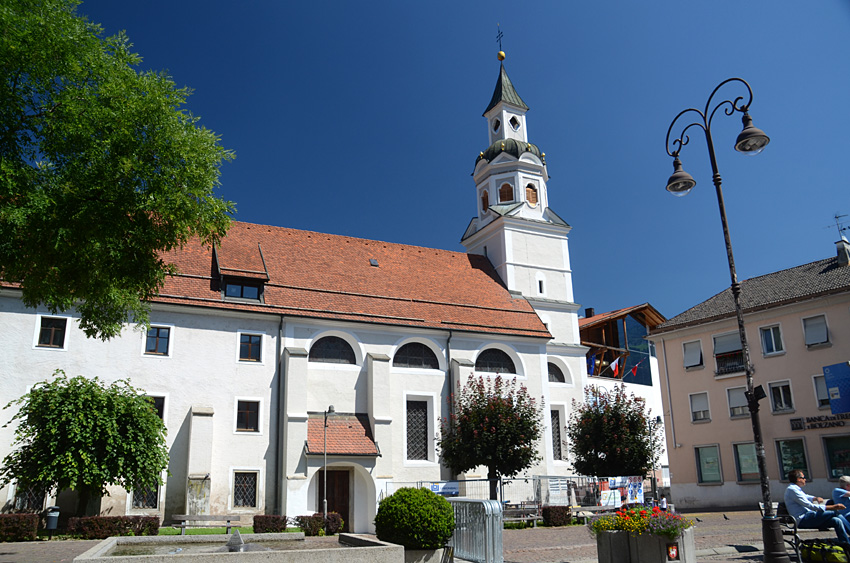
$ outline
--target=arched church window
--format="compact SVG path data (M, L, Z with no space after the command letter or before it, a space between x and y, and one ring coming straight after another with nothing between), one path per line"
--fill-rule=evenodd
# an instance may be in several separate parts
M413 342L404 345L397 351L393 359L393 367L412 368L439 369L439 363L437 358L432 349L423 343Z
M503 203L510 202L514 200L513 188L510 184L506 183L499 188L499 203Z
M309 352L309 361L315 362L345 364L355 364L356 360L354 352L350 345L344 339L334 336L327 336L314 343Z
M476 360L475 367L476 371L495 373L507 373L512 374L516 373L514 363L508 354L501 350L493 348L489 348L481 352Z
M513 116L510 120L509 122L513 130L515 131L519 129L521 124L519 120L518 120L516 116Z
M558 366L551 362L548 362L548 376L549 382L565 383L565 379L564 375L562 371Z
M489 209L489 195L487 191L486 190L482 192L481 201L482 207L482 211L485 212Z
M537 188L532 184L528 184L526 187L526 199L529 204L533 207L537 205L538 201L538 195Z

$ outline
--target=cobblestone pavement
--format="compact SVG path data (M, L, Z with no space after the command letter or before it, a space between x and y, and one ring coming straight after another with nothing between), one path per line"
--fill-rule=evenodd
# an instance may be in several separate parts
M688 518L699 519L695 525L695 539L698 561L747 563L762 561L761 519L758 511L741 511L722 513L687 513ZM504 531L503 540L504 559L506 563L596 563L596 541L583 525L560 528L542 528ZM98 543L97 541L52 540L46 541L11 543L0 543L0 563L52 563L69 562ZM824 533L813 531L802 534L813 537Z

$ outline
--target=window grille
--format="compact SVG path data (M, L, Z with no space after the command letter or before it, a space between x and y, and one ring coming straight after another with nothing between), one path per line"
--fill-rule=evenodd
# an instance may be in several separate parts
M560 419L560 411L556 410L551 410L551 422L553 446L553 458L556 460L563 460L562 453L561 426Z
M413 368L439 369L439 364L436 355L426 344L415 342L409 343L401 347L396 353L393 360L394 367Z
M407 459L412 460L428 460L428 453L427 449L428 442L427 405L427 401L407 401Z
M133 489L132 508L137 509L158 509L159 486L145 488L144 489Z
M493 348L482 351L476 360L475 369L476 371L496 373L507 373L512 374L516 373L514 364L508 354L501 350Z
M234 498L233 507L257 507L257 473L253 472L236 472L234 476Z
M309 355L309 361L327 363L350 364L356 364L356 360L354 352L350 345L344 339L334 336L330 336L319 339L311 348Z
M15 510L21 512L41 512L44 508L44 500L46 491L37 487L32 487L25 489L17 489L14 504Z

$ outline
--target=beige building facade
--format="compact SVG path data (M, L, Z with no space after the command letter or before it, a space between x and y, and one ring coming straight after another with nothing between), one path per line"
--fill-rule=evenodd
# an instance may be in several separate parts
M827 497L841 475L850 474L850 414L832 414L822 368L850 360L850 247L843 239L836 244L837 256L743 281L742 298L747 341L754 370L754 385L763 387L766 397L760 401L760 418L772 498L781 500L787 482L785 475L790 469L803 469L810 478L806 491ZM671 478L671 500L680 508L754 506L761 498L751 419L745 396L746 382L743 358L731 290L727 290L659 325L649 336L658 349Z

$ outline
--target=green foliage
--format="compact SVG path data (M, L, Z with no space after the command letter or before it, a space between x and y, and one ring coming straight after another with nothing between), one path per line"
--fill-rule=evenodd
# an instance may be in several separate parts
M15 480L21 488L36 487L40 489L71 489L79 492L82 508L91 495L106 493L106 485L118 485L127 489L153 487L162 483L161 473L167 467L168 459L165 437L166 431L150 400L123 379L107 385L96 378L90 379L80 376L69 378L61 370L57 370L52 380L36 383L26 395L8 404L5 408L18 406L19 410L5 426L17 423L12 452L5 457L0 468L0 486Z
M585 403L573 402L567 433L575 471L582 475L597 476L636 476L646 474L661 454L660 428L654 426L650 429L649 418L644 399L626 393L623 386L616 386L610 393L595 387L585 388Z
M83 539L103 539L113 536L153 536L158 535L160 524L159 518L155 516L92 516L79 518L70 518L68 525L68 533Z
M445 546L454 532L455 522L453 509L447 500L427 489L419 488L402 488L380 502L375 520L376 534L379 540L401 545L408 549L418 550L427 549L438 549Z
M39 521L39 516L36 514L0 514L0 542L31 541L36 540Z
M285 515L262 515L258 514L253 516L253 529L254 533L281 533L286 532L288 519Z
M135 71L141 60L123 33L103 40L100 27L76 13L78 0L5 0L0 9L0 144L0 276L8 282L19 282L27 306L43 305L53 313L76 307L81 316L80 326L89 337L109 338L118 334L126 320L146 324L149 317L145 301L156 294L173 268L163 254L182 245L194 236L211 243L225 234L233 205L214 196L222 162L233 158L233 153L221 147L217 135L198 125L198 119L183 109L191 90L179 87L164 73Z
M315 513L312 515L307 515L297 516L295 519L297 525L306 536L321 536L325 535L324 526L323 527L324 519L322 513Z
M468 380L465 386L459 388L457 397L450 397L449 401L455 400L455 412L448 418L442 420L441 435L438 443L443 463L456 473L461 473L482 465L488 467L488 477L491 481L491 498L495 499L495 480L503 476L511 477L538 461L537 443L542 433L542 405L538 408L535 399L530 396L524 386L518 385L514 377L506 380L499 376L491 379L480 376Z
M658 507L637 506L629 508L623 508L613 513L594 517L587 524L589 531L595 536L604 531L626 531L630 533L639 535L644 533L666 537L671 540L675 540L682 534L684 530L694 525L693 521L672 512L663 512Z

